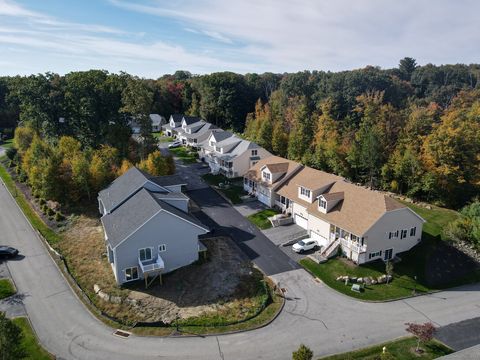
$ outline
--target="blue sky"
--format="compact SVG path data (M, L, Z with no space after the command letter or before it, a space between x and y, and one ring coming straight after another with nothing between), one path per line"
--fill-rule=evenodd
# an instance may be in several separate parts
M124 71L140 76L153 78L182 69L198 74L218 71L253 72L288 72L304 70L326 70L337 71L376 65L386 68L396 66L402 57L412 56L421 64L467 63L480 62L480 23L477 18L480 11L480 2L475 0L237 0L81 0L0 0L0 75L28 74L50 71L62 74L72 71L99 68L113 72Z

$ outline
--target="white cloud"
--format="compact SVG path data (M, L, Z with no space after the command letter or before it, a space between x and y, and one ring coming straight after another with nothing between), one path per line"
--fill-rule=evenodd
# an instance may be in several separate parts
M389 0L296 0L249 0L237 1L213 0L188 0L177 2L151 1L146 5L119 0L109 0L112 4L133 11L178 19L191 28L201 28L246 45L238 49L239 53L257 59L260 67L280 71L292 71L306 69L335 70L360 67L370 64L388 67L397 65L399 59L405 56L413 56L422 63L431 62L437 63L474 62L480 58L480 49L477 45L480 39L480 27L476 16L480 11L480 2L472 0L451 1L447 0L426 1L408 0L401 1Z

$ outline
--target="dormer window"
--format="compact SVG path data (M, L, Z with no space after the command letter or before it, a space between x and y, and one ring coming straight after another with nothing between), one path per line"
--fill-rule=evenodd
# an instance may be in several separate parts
M269 181L271 180L271 174L267 172L264 171L262 174L262 175L264 179L264 180Z
M319 204L320 208L326 209L327 207L327 202L325 200L321 199L320 198Z
M216 142L213 140L210 141L210 146L213 147L215 147Z
M303 196L310 198L311 192L310 190L303 187L300 187L300 194Z
M252 156L257 156L258 154L258 150L252 150L251 152Z

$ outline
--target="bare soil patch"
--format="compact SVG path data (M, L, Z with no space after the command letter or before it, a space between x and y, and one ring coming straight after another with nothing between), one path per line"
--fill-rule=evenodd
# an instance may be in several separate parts
M157 322L172 323L177 319L183 322L194 319L197 323L203 319L216 318L226 321L238 321L253 315L258 311L262 304L262 286L263 276L242 253L231 239L224 237L213 238L203 241L208 249L208 259L177 270L163 276L163 286L157 279L150 288L145 289L143 279L124 288L116 285L111 267L107 260L102 228L98 219L80 216L63 232L64 239L58 246L65 257L71 272L99 309L112 316L131 323L142 322ZM114 304L98 298L93 291L94 284L98 284L105 293L123 298L121 304Z

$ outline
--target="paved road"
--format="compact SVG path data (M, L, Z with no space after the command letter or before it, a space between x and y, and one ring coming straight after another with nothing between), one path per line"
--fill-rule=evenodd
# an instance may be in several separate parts
M255 226L238 212L223 198L215 191L208 187L201 189L186 192L195 203L201 207L203 212L208 218L199 216L204 223L211 228L215 228L217 232L230 236L239 246L246 255L267 275L272 275L300 268L298 264L287 256L276 246Z
M349 350L381 342L404 335L405 322L431 321L440 326L464 320L478 316L480 303L480 285L467 286L449 291L403 301L379 304L363 303L343 296L316 282L302 269L279 273L271 277L287 290L287 301L283 312L270 326L250 332L215 337L167 338L132 337L124 339L113 336L111 330L91 315L73 293L38 238L2 185L0 185L0 242L13 245L19 248L25 257L17 261L8 262L8 268L15 281L27 312L42 344L60 359L210 359L289 359L293 350L302 342L313 349L316 356Z
M471 319L448 325L439 329L436 334L435 337L456 351L465 349L480 344L480 317ZM480 358L480 352L477 357Z

